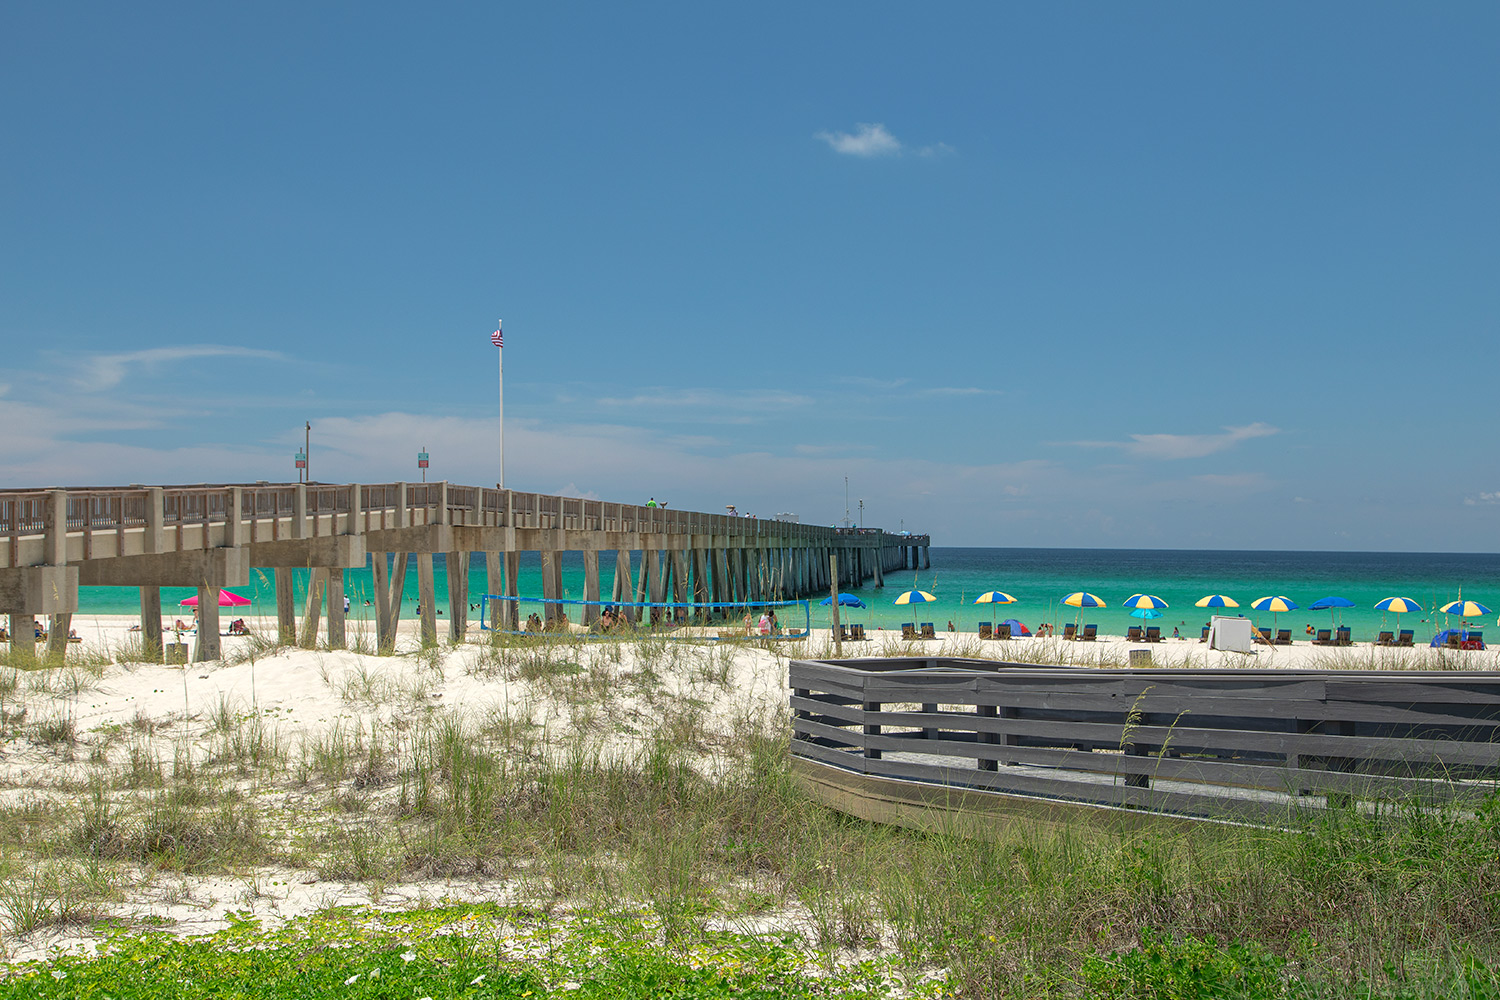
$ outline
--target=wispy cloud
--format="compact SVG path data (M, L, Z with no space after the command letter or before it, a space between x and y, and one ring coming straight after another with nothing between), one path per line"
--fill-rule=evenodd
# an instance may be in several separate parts
M71 380L82 391L97 392L116 387L128 377L132 368L153 369L191 359L223 357L259 358L269 360L278 360L284 357L278 352L228 345L188 345L173 347L162 347L122 353L99 355L79 359L75 362L77 369Z
M1467 497L1463 500L1465 505L1487 505L1500 503L1500 492L1483 492L1483 491L1472 497Z
M998 394L1000 390L987 389L978 387L932 387L920 391L915 395L930 397L960 397Z
M946 143L939 143L913 148L908 146L895 136L881 123L857 123L854 133L826 130L815 133L814 138L827 143L830 148L839 154L868 158L902 155L908 151L925 158L953 155L956 151Z
M901 377L890 379L883 379L864 376L837 376L832 380L838 384L844 384L868 388L885 389L893 389L901 387L909 382L909 378Z
M825 142L837 153L868 158L873 157L899 155L903 147L902 143L880 123L859 123L854 133L835 131L823 131L816 133L814 137Z
M1128 441L1079 441L1068 443L1080 447L1119 449L1132 456L1145 459L1170 460L1201 458L1229 449L1247 440L1278 434L1280 429L1259 421L1245 426L1227 427L1220 434L1133 434Z
M709 389L680 389L662 388L647 390L628 397L609 397L599 400L600 405L615 408L681 410L687 408L699 408L703 419L712 420L728 411L738 414L765 414L783 412L807 406L814 402L810 397L779 390L752 390L740 391Z

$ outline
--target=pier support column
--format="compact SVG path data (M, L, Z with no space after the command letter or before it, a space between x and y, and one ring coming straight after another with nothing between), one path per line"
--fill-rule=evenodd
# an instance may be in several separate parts
M374 593L377 651L381 653L389 652L393 644L393 637L389 631L390 611L390 588L388 554L384 552L372 552L371 556L372 572L372 586Z
M321 617L324 593L329 576L328 569L318 567L311 571L305 605L303 623L299 643L303 648L314 649Z
M510 598L517 598L519 594L519 551L507 550L504 554L503 559L505 570L505 586L504 595ZM502 611L506 629L518 632L521 620L519 600L510 600L505 602Z
M12 651L23 654L29 651L34 656L36 641L36 623L34 615L19 613L10 613L8 617L9 623L9 632L11 636L10 647Z
M195 644L193 658L194 662L205 662L221 659L219 597L221 588L201 585L197 589L198 605L197 628L197 640Z
M294 597L294 574L292 569L279 567L274 570L277 612L278 644L290 646L296 644L296 619ZM157 600L159 610L159 590Z
M432 553L417 553L418 569L420 640L423 647L435 644L437 640L434 567Z
M138 589L140 593L142 657L148 662L161 663L163 656L163 643L160 586L143 586Z
M68 647L72 613L50 614L49 620L47 647L49 654L64 656Z
M600 601L599 554L596 549L585 549L583 553L584 565L584 578L583 599L586 603ZM583 605L582 622L585 626L591 625L599 619L600 609L596 604L587 604Z
M469 552L448 552L445 557L447 572L449 607L449 638L452 643L460 643L465 639L467 630L469 560Z
M327 634L328 645L332 649L343 649L347 647L346 616L344 607L345 593L345 583L343 568L329 568L327 572L328 623Z
M660 550L654 548L644 553L645 561L649 578L649 600L654 604L658 604L664 601L664 583L662 575L663 563ZM651 609L653 616L659 615L659 609Z
M486 593L498 597L502 594L504 581L501 557L500 552L486 551L485 556L486 578ZM488 602L487 612L489 617L488 625L491 630L503 629L503 607L506 602L497 600Z
M626 603L632 599L633 589L631 555L631 550L621 549L617 551L612 593L612 601ZM633 622L637 620L636 608L625 607L620 609L629 621Z
M561 552L544 549L541 553L541 561L544 607L544 622L548 627L558 620L563 612L563 606L556 601L561 598L560 575Z

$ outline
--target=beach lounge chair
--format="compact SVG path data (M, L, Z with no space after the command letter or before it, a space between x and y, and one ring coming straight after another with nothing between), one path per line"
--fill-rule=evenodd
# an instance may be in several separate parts
M1255 642L1268 645L1272 644L1272 630L1268 627L1263 628L1256 628L1253 634L1253 638Z
M994 630L993 622L980 622L978 626L978 635L981 640L987 640L993 638Z
M850 626L850 637L851 641L866 641L865 629L863 624L856 623Z
M1130 626L1127 630L1127 634L1126 638L1128 642L1138 642L1143 641L1143 632L1141 626Z
M1332 634L1332 629L1319 629L1316 633L1313 642L1314 645L1333 645Z
M1065 625L1064 632L1061 639L1070 641L1077 639L1077 625L1070 623Z
M1376 644L1382 646L1392 646L1396 644L1393 631L1380 631L1378 637Z
M901 627L901 635L903 640L916 640L917 634L915 623L903 623Z
M1395 645L1401 647L1414 647L1414 630L1408 629L1401 629L1398 634Z
M848 641L850 638L849 626L841 623L839 627L839 639L842 641Z
M1276 635L1275 644L1280 645L1290 645L1292 641L1290 629L1278 629Z
M1470 631L1465 633L1460 647L1464 649L1481 650L1485 649L1482 631Z
M1457 649L1461 647L1461 632L1454 630L1449 632L1446 643L1446 648Z
M1158 643L1162 641L1161 631L1159 626L1148 626L1145 630L1144 641L1150 643Z
M998 640L1008 640L1012 638L1012 627L1007 623L1002 623L995 629L994 638Z
M1334 644L1340 646L1352 646L1352 631L1350 627L1341 626L1336 629L1335 634Z
M935 627L934 623L931 622L921 623L921 639L936 639Z
M1201 632L1199 643L1206 643L1208 640L1210 630L1210 626L1203 626Z
M1095 641L1097 637L1097 630L1098 626L1095 624L1085 624L1081 633L1078 637L1080 641Z

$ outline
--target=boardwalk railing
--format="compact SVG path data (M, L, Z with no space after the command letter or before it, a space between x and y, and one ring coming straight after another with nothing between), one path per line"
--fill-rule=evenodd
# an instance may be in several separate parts
M868 659L790 663L793 758L821 765L819 780L827 787L858 798L873 785L854 776L893 780L882 796L902 783L1192 817L1280 823L1298 811L1381 801L1462 802L1493 794L1500 775L1500 673L1122 669L1046 667L953 659Z

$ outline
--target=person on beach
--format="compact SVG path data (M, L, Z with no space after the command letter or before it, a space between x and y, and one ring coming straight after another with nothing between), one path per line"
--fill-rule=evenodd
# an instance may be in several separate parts
M657 502L653 496L648 501L646 505L649 508L655 508L658 506Z
M768 614L763 612L759 619L759 630L762 635L770 635L770 620Z

